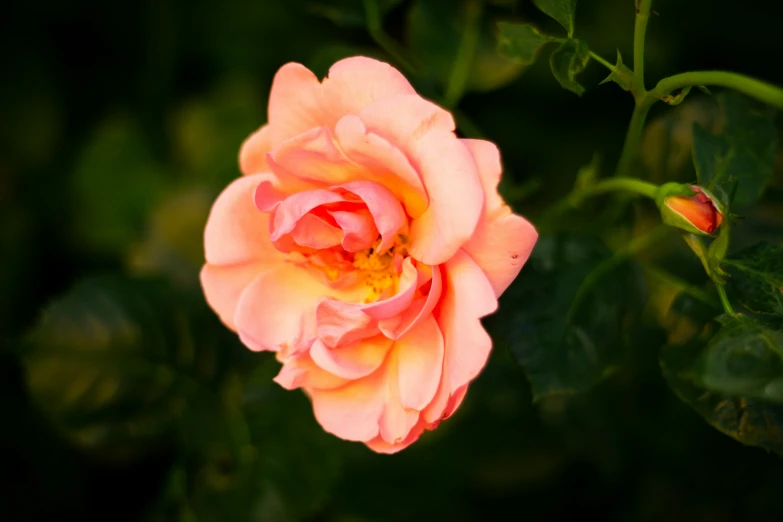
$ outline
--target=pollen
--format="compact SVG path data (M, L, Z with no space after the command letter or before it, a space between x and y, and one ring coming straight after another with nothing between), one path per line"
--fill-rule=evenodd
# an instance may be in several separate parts
M397 243L386 252L378 252L376 247L354 253L353 264L354 268L361 273L361 279L368 288L369 292L364 302L370 303L394 295L398 290L399 279L402 271L402 262L407 254L407 237L398 235Z

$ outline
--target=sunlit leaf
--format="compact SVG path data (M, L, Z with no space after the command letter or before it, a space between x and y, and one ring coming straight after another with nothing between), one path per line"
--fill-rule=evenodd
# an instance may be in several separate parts
M644 292L640 276L634 265L626 261L613 259L611 251L594 239L571 237L543 237L539 241L524 271L508 291L507 299L514 303L512 310L497 319L505 324L507 339L512 351L528 376L536 400L551 394L582 392L617 369L623 358L623 321L639 310Z
M517 24L502 22L498 24L499 29L498 46L500 53L517 60L521 63L527 65L534 63L543 47L547 44L556 41L553 37L541 33L538 29L533 26L525 24Z
M783 245L762 242L743 250L723 261L731 277L729 287L745 307L754 312L765 314L773 313L783 316Z
M576 81L576 76L586 68L590 58L589 49L583 41L570 39L561 44L550 56L550 66L553 74L562 87L575 93L580 96L584 93L585 88Z
M559 22L567 31L569 38L573 37L574 29L574 22L577 3L577 0L533 0L533 2L539 9Z

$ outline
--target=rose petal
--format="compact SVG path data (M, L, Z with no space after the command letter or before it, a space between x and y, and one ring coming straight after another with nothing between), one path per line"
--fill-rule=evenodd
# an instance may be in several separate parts
M285 234L292 232L294 228L301 218L316 208L323 205L345 201L343 197L333 191L328 190L318 189L293 194L277 205L274 211L270 237L271 241L276 241Z
M234 317L239 299L244 290L265 268L263 264L257 263L248 263L236 265L215 265L205 264L200 273L200 279L206 300L210 306L218 315L223 323L231 329L235 331Z
M319 339L331 348L342 344L351 343L367 337L375 335L378 331L373 319L362 311L362 306L331 299L326 299L318 304L316 310L317 331Z
M428 133L434 130L445 132L455 131L455 124L451 114L433 103L424 99L416 93L397 95L381 98L364 108L359 115L369 131L382 137L405 152L414 149L415 143Z
M370 449L378 453L387 454L393 454L399 452L418 440L425 428L424 422L420 419L416 426L411 429L407 437L402 441L395 443L388 443L380 436L364 443L370 448Z
M383 334L392 339L398 339L404 336L413 328L430 315L440 299L442 290L442 277L440 267L436 266L432 268L431 284L428 295L424 297L415 298L407 309L399 316L379 321L379 328Z
M492 286L496 296L500 296L516 277L528 259L538 238L538 234L533 225L523 218L514 214L506 207L498 209L494 215L484 216L479 224L473 237L462 247L482 269Z
M379 233L374 221L373 216L366 211L362 212L336 211L330 211L329 214L334 219L341 230L342 247L349 252L357 252L366 249L371 248L377 239Z
M381 335L376 336L333 348L328 347L317 338L311 347L310 354L313 361L322 369L341 378L349 380L355 380L369 375L379 368L388 354L393 342Z
M304 352L293 356L286 359L279 373L273 380L282 387L288 390L293 390L297 388L305 388L310 390L317 389L322 390L335 389L345 385L350 382L344 379L324 370L315 364L308 352Z
M248 137L242 144L240 148L239 161L240 171L245 175L249 175L267 171L269 170L266 160L266 155L271 149L269 126L264 125Z
M405 407L402 402L400 393L399 376L399 351L395 347L391 353L386 366L387 373L385 381L385 401L383 413L380 420L380 435L386 442L394 444L400 442L406 438L419 419L419 412Z
M430 199L429 208L411 223L411 243L409 252L417 260L430 265L441 264L451 258L474 233L483 209L484 197L476 163L471 153L453 133L433 129L415 142L413 153L414 165L421 174Z
M328 126L332 125L334 118L324 102L322 88L320 83L314 74L301 64L295 63L289 63L282 66L275 75L270 93L268 110L269 122L269 138L270 150L276 150L282 142L316 127Z
M375 251L383 253L393 245L398 232L406 222L405 213L398 199L389 189L378 183L370 181L359 180L342 184L341 188L357 196L364 202L373 218L377 232L381 234L382 240Z
M276 351L281 348L294 349L301 343L316 336L315 313L317 302L334 291L314 279L305 269L285 263L281 263L272 269L259 275L244 291L239 300L234 321L241 337L254 345L249 348Z
M357 113L377 100L390 96L401 94L414 94L415 90L401 73L386 63L365 57L351 57L339 61L330 68L328 76L323 82L323 89L325 101L335 114L341 116Z
M205 254L207 263L217 265L241 264L254 261L260 261L270 265L282 262L282 254L270 243L268 231L268 215L259 211L253 201L255 189L259 184L270 179L269 175L259 174L242 177L234 181L219 195L212 208L205 229Z
M440 381L444 357L444 345L443 336L435 319L431 315L426 319L422 321L403 337L395 342L394 348L397 354L398 366L399 391L401 403L404 407L419 410L424 409L434 397Z
M316 419L324 430L346 440L357 441L368 441L378 436L380 429L379 423L385 407L386 370L383 364L378 370L366 377L350 382L344 386L333 390L310 390L310 394Z
M484 329L479 319L495 311L497 302L494 291L483 270L461 249L445 266L446 282L441 303L437 315L438 324L444 336L447 371L449 392L453 392L477 376L485 364L492 346L492 341Z
M471 139L461 139L462 142L472 154L477 165L481 183L484 191L485 199L485 206L484 210L485 214L489 213L500 207L505 205L498 193L497 189L501 179L502 171L502 167L500 153L496 145L488 141Z
M354 178L375 181L390 190L402 204L408 214L413 217L421 215L427 207L428 197L421 178L403 152L378 135L368 132L362 120L357 116L345 116L338 121L335 128L335 137L344 154L354 163L362 166L365 170L362 175Z

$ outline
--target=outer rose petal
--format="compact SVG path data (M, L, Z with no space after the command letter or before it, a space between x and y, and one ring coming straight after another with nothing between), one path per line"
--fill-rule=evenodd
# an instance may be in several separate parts
M218 265L240 264L255 261L260 261L269 266L282 262L283 256L271 243L268 236L268 216L257 209L253 201L255 189L263 181L269 181L269 175L259 174L239 178L233 182L219 195L212 208L205 229L205 254L207 263Z
M500 180L501 172L500 154L496 146L490 142L479 140L462 140L476 159L485 195L485 210L472 238L462 247L483 270L492 285L496 296L500 296L516 277L529 257L536 242L538 234L533 226L525 219L512 213L497 193L497 186Z
M484 197L476 163L466 146L450 132L440 131L431 131L415 142L413 154L430 198L430 204L425 213L412 221L410 254L416 259L427 264L434 265L443 263L450 259L474 233L483 209Z
M266 154L271 150L269 126L264 125L248 137L241 146L239 156L239 163L240 171L245 175L255 174L269 170L266 160Z
M345 385L350 382L324 370L315 364L308 352L303 352L285 359L283 365L278 374L273 380L282 387L288 390L293 390L301 387L308 389L335 389Z
M316 127L329 126L333 123L333 118L323 102L323 94L321 85L315 75L301 64L295 63L287 63L280 68L273 79L268 109L270 150L275 150L284 140L298 135Z
M485 364L492 346L491 339L484 329L479 319L495 311L497 302L494 291L482 270L464 251L459 251L445 266L446 281L443 297L437 316L438 323L444 335L446 368L443 373L448 376L448 389L451 394L477 376Z
M326 371L339 377L352 380L358 379L369 375L379 368L394 343L381 335L377 336L331 349L324 344L320 340L316 340L311 347L310 356L315 363Z
M315 311L318 302L333 291L313 278L305 269L286 263L282 263L257 277L244 291L239 300L234 320L240 337L250 349L277 351L282 348L295 351L300 344L316 337Z
M323 89L325 101L331 109L338 117L350 114L355 114L375 101L390 96L401 94L415 94L415 90L401 73L388 64L366 57L351 57L336 62L330 69L327 77L323 82Z
M249 264L231 265L224 266L205 264L200 273L200 279L205 296L207 302L218 315L224 324L232 330L236 330L234 323L234 317L239 299L244 290L264 269L263 264L257 263L247 263Z
M417 410L423 410L433 398L440 382L444 355L444 345L443 336L434 318L430 316L421 322L406 335L395 343L395 349L397 353L399 389L401 403L404 407Z

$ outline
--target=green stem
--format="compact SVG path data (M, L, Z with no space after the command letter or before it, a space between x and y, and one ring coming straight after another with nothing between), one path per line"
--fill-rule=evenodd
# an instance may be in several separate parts
M444 95L443 104L447 107L453 107L458 103L464 92L469 76L480 34L480 21L482 13L482 3L478 0L469 0L465 6L465 12L466 20L459 46Z
M646 99L642 99L642 104L637 104L634 108L619 161L615 173L616 176L627 176L631 175L633 169L636 156L643 132L645 121L653 103L645 103Z
M647 93L648 101L651 104L674 91L687 87L703 85L708 86L726 87L735 90L783 110L783 89L774 85L737 73L722 71L697 71L678 74L661 80L654 89Z
M728 299L725 289L723 285L717 282L715 283L720 300L724 310L726 313L732 316L737 316Z
M580 286L572 301L567 314L567 318L570 323L574 315L578 310L588 292L594 287L597 282L620 263L629 258L634 256L661 241L670 232L670 228L665 225L659 225L642 235L632 239L628 245L614 253L612 257L604 260L600 263L589 273Z
M654 199L658 189L658 185L632 178L622 177L616 177L604 180L580 190L574 191L566 196L553 206L538 220L538 224L545 226L545 224L550 222L555 218L577 206L585 199L594 196L616 191L628 192Z
M636 0L636 13L634 33L633 66L633 74L632 89L635 96L643 95L645 91L644 74L644 60L646 31L651 9L652 0Z
M398 63L411 74L418 75L417 67L409 60L405 56L405 52L396 41L387 35L383 29L380 10L378 5L377 0L363 0L367 21L367 29L370 35L377 44Z
M644 264L644 270L651 275L665 283L675 287L681 292L686 293L698 300L708 305L713 306L718 305L712 296L700 288L657 266L650 264Z
M602 57L596 53L592 51L589 51L590 57L592 58L610 70L610 71L614 72L616 68L613 64L609 62Z

